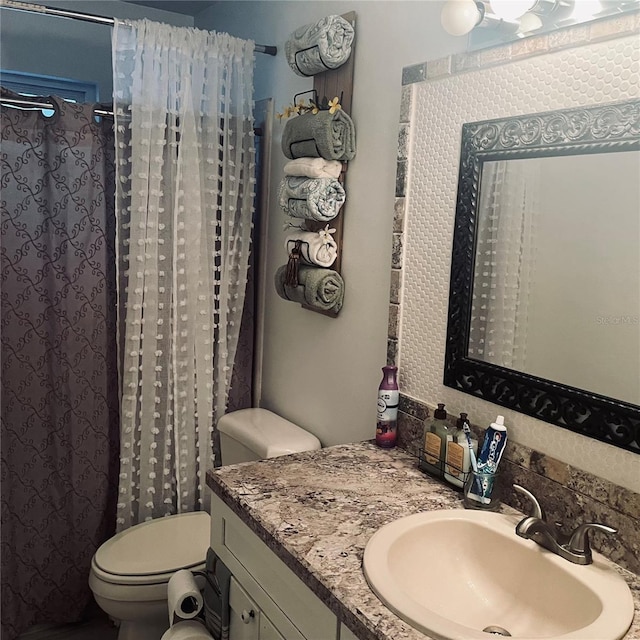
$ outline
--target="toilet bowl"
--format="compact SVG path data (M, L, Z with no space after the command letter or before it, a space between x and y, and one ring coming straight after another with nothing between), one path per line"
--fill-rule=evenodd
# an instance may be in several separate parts
M118 640L158 640L168 630L167 585L172 575L180 569L204 570L206 553L209 546L211 517L206 512L195 512L164 517L136 525L116 535L101 546L92 559L89 583L97 603L119 626ZM244 409L224 415L218 423L221 445L221 460L224 465L275 457L292 453L319 449L321 445L316 437L290 422L265 409ZM204 579L196 577L200 588L204 588Z
M158 640L169 625L167 602L167 584L172 574L181 569L204 570L204 560L210 537L210 516L204 511L171 516L139 524L116 535L101 546L92 559L89 583L97 603L106 614L120 625L118 640ZM198 578L200 588L204 586L203 578Z

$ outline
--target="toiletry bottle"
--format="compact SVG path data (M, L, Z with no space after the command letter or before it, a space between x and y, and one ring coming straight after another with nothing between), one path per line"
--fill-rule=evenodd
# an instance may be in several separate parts
M452 437L453 431L447 422L447 414L444 404L438 404L438 408L434 412L433 421L425 421L423 444L423 453L420 468L436 476L442 477L443 473L446 450L447 437Z
M397 367L393 366L386 366L382 368L383 373L383 377L378 390L376 438L376 444L383 448L391 448L396 445L397 433L397 416L399 401L399 393L397 379Z
M456 429L451 437L447 440L446 449L446 463L444 476L447 481L453 485L462 488L471 467L471 457L469 449L469 443L463 428L468 421L467 413L461 413L456 425ZM474 449L474 453L477 452L478 441L471 436L471 445Z

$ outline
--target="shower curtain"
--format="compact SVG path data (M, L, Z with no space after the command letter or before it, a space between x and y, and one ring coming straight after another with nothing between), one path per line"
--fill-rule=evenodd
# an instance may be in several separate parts
M206 470L217 463L216 421L226 411L244 304L249 259L255 180L252 101L253 43L221 34L142 21L127 23L116 21L113 34L114 87L117 180L116 207L118 226L121 368L121 462L116 526L121 530L142 521L170 514L207 508Z
M50 119L37 112L1 107L2 253L1 337L2 361L1 461L2 639L11 640L35 623L71 622L79 618L92 597L87 582L91 558L98 546L114 531L115 501L109 490L117 479L118 450L118 402L115 330L115 287L112 123L97 124L90 106L75 105L51 98L57 109Z
M538 163L520 159L484 162L483 166L478 210L483 213L478 216L477 242L468 353L471 358L522 371L526 369L529 306L532 275L535 271L536 217L539 208L540 172Z

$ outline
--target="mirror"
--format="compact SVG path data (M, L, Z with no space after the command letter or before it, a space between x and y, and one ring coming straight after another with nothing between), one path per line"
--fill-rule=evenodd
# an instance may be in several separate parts
M464 124L463 131L451 275L444 385L626 449L640 452L640 187L640 101L636 101Z

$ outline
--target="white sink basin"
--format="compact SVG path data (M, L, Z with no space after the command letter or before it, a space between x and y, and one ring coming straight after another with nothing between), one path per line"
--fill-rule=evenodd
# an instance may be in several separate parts
M515 527L520 518L501 514L467 510L443 510L416 514L393 522L383 527L372 536L364 552L364 573L371 588L387 607L413 627L437 639L456 640L487 640L499 636L491 635L490 628L500 628L519 640L561 639L566 640L618 640L624 636L632 621L634 608L631 592L623 578L610 568L602 556L594 552L594 563L586 566L575 565L516 535Z

